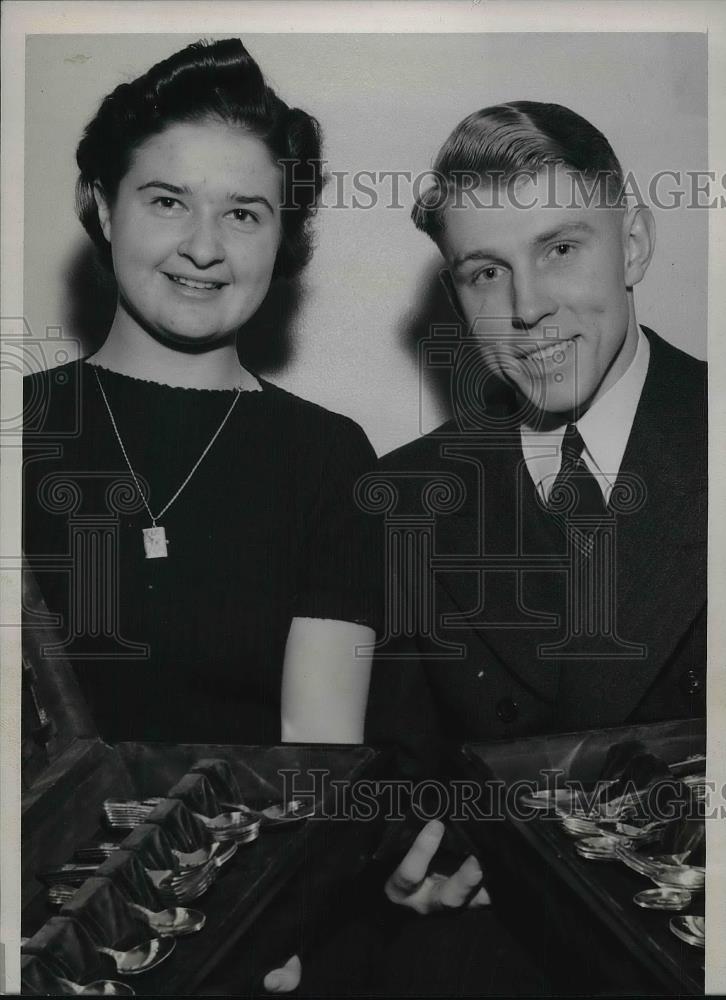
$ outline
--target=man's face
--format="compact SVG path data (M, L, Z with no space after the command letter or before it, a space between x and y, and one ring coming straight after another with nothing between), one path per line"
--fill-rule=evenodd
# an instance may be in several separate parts
M558 167L552 171L522 178L506 191L493 192L484 186L444 209L444 233L440 246L447 260L461 310L473 335L479 340L486 365L540 410L553 415L585 410L622 376L634 355L638 336L628 292L628 214L624 209L600 207L596 199L590 207L566 168Z

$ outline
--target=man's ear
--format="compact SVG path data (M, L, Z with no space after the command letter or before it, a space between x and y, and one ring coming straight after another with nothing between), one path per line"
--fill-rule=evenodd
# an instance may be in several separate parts
M655 221L649 208L642 205L637 205L625 212L623 220L624 270L626 287L631 288L642 280L647 270L655 248Z
M465 323L464 315L459 303L459 300L451 274L448 268L444 268L439 273L439 279L444 289L449 302L453 309L458 319L463 323Z
M109 243L111 240L111 229L110 206L102 186L97 180L93 186L94 198L96 202L100 226L104 236Z

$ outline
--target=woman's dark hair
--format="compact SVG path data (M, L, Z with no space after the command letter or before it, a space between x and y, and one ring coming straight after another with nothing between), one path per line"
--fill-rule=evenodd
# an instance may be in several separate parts
M473 113L459 123L441 148L433 167L434 183L417 199L412 212L412 219L417 227L435 240L442 234L443 218L449 191L462 184L465 178L499 181L538 172L549 166L562 166L601 185L601 192L610 205L620 204L624 182L621 166L606 137L589 122L572 110L558 104L520 101L488 107Z
M219 41L194 43L162 61L131 83L120 85L103 100L97 114L85 130L75 155L80 172L76 187L77 215L98 249L104 263L111 267L110 247L101 230L94 194L94 184L100 183L109 202L114 202L120 182L131 166L135 151L150 137L159 134L172 124L213 120L240 127L262 141L281 168L283 178L282 239L275 265L274 276L291 277L302 269L312 254L311 218L316 209L323 184L320 128L317 120L300 109L288 107L266 83L259 67L239 39L232 38Z

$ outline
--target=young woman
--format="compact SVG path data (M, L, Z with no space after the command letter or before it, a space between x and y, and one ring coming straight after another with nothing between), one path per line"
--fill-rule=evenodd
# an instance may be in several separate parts
M78 146L78 208L81 221L115 276L119 302L106 341L93 356L26 378L25 486L25 552L64 639L46 654L71 659L102 736L112 739L237 742L360 742L362 735L375 621L378 553L367 518L354 504L354 483L376 460L364 433L351 421L279 389L241 366L236 342L278 278L293 276L305 265L311 250L309 225L322 187L320 135L316 120L278 99L239 39L193 44L106 96Z

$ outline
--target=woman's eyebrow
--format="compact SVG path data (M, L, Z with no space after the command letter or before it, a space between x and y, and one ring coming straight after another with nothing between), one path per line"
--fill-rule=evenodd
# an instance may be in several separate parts
M176 195L190 195L192 192L188 186L178 186L162 180L153 180L140 185L136 190L141 191L150 188L158 188L169 192ZM255 203L265 205L272 215L274 211L272 204L264 195L245 195L237 193L231 193L227 195L227 200L246 205Z
M157 180L153 180L140 185L136 190L141 191L153 187L160 188L174 194L182 194L187 195L191 194L191 190L186 186L178 186L165 181Z
M236 193L232 193L228 195L228 200L241 204L261 203L265 205L273 215L274 211L273 207L267 198L261 195L255 195L249 196Z

